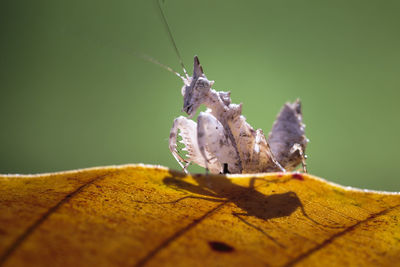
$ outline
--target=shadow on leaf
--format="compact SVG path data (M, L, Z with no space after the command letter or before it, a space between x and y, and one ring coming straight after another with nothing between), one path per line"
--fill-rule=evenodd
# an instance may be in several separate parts
M169 203L176 203L187 198L208 200L214 202L232 202L244 212L231 214L236 217L241 221L259 231L280 246L283 246L277 242L262 229L244 218L255 217L265 221L271 219L285 217L289 216L299 208L306 219L318 225L328 228L343 228L346 226L334 225L326 225L316 221L307 214L301 201L296 193L292 191L269 195L265 195L257 190L254 185L257 179L265 181L265 184L272 183L285 183L293 178L278 179L266 181L261 178L254 177L249 179L249 186L247 187L232 183L233 179L229 179L224 175L215 175L211 176L203 175L196 175L192 176L197 185L181 180L184 176L180 173L175 171L170 171L171 176L167 177L163 179L164 184L173 188L196 194L183 197Z
M163 178L164 184L179 191L193 194L168 202L140 202L150 204L174 204L186 199L200 199L215 202L230 202L240 208L242 212L232 212L232 215L238 218L238 220L258 231L268 238L280 247L285 247L278 242L263 229L249 221L247 218L256 218L265 221L272 219L291 216L292 213L299 209L305 218L315 224L328 228L344 228L344 226L333 226L320 223L308 216L301 201L296 193L292 191L281 193L266 195L256 190L255 184L256 180L260 180L265 181L265 185L272 183L285 183L294 178L276 179L267 181L261 178L254 177L250 178L248 187L232 183L233 179L229 179L224 175L192 175L193 179L196 181L197 185L188 182L183 179L187 176L180 172L170 170L170 176Z

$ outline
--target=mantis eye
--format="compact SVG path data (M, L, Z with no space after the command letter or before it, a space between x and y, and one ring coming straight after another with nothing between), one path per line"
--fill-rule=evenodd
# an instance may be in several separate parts
M196 83L196 88L199 89L206 89L211 87L211 83L208 79L201 77L199 77Z

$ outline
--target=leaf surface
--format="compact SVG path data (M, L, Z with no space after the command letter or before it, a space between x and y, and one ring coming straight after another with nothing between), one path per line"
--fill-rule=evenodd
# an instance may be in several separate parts
M111 265L130 266L293 266L400 265L400 194L347 189L307 174L275 173L258 175L214 176L197 175L187 176L163 167L139 165L124 166L95 168L57 173L21 176L15 175L0 175L0 265L11 266L103 266Z

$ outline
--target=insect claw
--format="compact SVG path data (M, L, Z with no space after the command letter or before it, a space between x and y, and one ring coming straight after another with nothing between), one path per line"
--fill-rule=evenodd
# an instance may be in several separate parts
M188 170L187 169L190 164L190 163L188 160L186 164L183 168L183 170L185 174L189 174Z
M307 166L304 161L303 163L302 161L303 171L305 173L307 173Z
M303 149L300 145L300 144L295 143L291 149L290 148L290 153L294 153L294 152L298 151L301 157L302 165L304 174L305 173L307 173L307 165L306 163L307 155L305 155Z
M282 172L286 173L287 172L286 169L285 169L279 164L280 163L276 161L275 164L276 162L276 164Z

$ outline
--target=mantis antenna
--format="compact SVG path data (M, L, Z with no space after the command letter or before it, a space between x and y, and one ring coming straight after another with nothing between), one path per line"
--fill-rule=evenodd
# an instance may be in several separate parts
M182 67L187 80L189 80L189 76L183 63L183 61L178 49L176 43L174 39L168 23L166 19L165 15L160 2L162 1L160 0L156 0L157 2L158 7L160 11L161 17L163 21L163 23L168 33L170 40L172 43L174 47L175 52L178 57L180 63Z
M157 65L174 74L181 78L186 85L187 81L185 77L184 77L179 73L174 70L170 67L161 63L155 59L148 55L141 53L135 53L136 55L141 57L143 59Z

